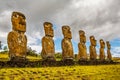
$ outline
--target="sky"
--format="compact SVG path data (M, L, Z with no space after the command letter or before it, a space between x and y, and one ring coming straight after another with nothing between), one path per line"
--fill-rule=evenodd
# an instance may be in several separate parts
M86 34L87 40L86 47L87 45L87 53L89 53L89 44L90 46L89 36L94 35L97 41L97 45L96 50L97 48L97 52L99 55L99 40L102 39L105 41L110 41L112 49L111 50L113 56L116 57L120 57L120 0L33 0L0 0L0 41L2 41L2 45L4 46L7 45L7 36L10 31L12 31L11 17L11 13L14 11L23 12L21 13L25 14L27 23L27 30L25 34L27 35L28 41L28 46L29 46L34 50L35 50L39 53L40 53L42 48L41 45L41 40L44 35L43 23L47 21L52 23L54 28L54 32L55 36L54 35L55 47L55 51L57 52L61 52L61 41L63 38L63 36L61 28L64 25L69 25L71 29L72 33L72 42L74 50L74 53L78 54L78 50L79 36L78 31L80 30L84 30Z

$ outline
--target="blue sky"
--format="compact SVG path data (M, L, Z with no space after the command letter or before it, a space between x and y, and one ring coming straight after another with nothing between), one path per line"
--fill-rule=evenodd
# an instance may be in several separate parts
M87 44L86 42L87 50L90 44L89 41L89 36L94 35L97 41L98 41L96 49L99 54L99 40L102 39L105 41L110 41L112 47L111 51L113 55L113 56L120 57L120 11L120 0L74 0L50 0L52 1L46 0L1 0L0 3L0 41L1 39L3 45L7 45L7 38L8 32L12 31L11 19L11 13L14 11L16 11L24 13L26 17L27 25L27 29L26 33L28 40L28 46L35 50L39 53L41 50L42 49L41 44L41 40L44 35L43 23L46 21L53 23L54 27L54 31L55 37L54 35L55 44L55 48L56 52L61 52L61 41L63 38L61 27L61 26L65 25L69 25L71 29L72 33L72 40L74 51L76 54L78 52L78 48L77 45L79 41L79 37L78 32L80 30L84 30L86 34L87 40Z
M117 50L120 48L118 48L120 45L120 39L114 39L110 41L111 47L111 49L112 55L118 57L116 56L120 56L120 53L119 55L120 51L120 50ZM56 52L62 52L61 45L62 38L58 38L54 40L55 44L55 48ZM74 53L77 54L78 52L78 45L79 41L77 42L73 40L71 40L73 45ZM90 42L91 41L87 40L86 44L87 50L88 55L89 54L89 50ZM97 40L97 46L96 47L97 53L99 56L99 49L100 47L99 40ZM107 46L105 46L105 53L107 49ZM116 53L118 54L115 54ZM106 55L107 55L107 54L106 53Z

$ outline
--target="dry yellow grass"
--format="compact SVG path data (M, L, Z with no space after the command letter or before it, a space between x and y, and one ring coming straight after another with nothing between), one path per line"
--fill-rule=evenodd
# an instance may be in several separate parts
M0 52L0 61L8 61L9 59L8 54L1 54ZM36 56L27 56L27 60L28 58L31 62L32 61L40 60L42 58L40 56L34 57Z
M51 67L35 68L4 68L0 69L0 80L119 80L120 78L120 64L116 65L106 65L90 66L72 66L56 67Z
M48 67L32 68L1 68L0 71L0 80L120 80L120 64L115 64L117 65L98 65L84 66L78 65L74 66L70 66L56 67ZM0 54L0 60L8 60L8 55L6 54ZM38 60L41 58L37 57L28 56L27 58L29 58L31 60ZM116 59L119 60L120 60L120 59Z

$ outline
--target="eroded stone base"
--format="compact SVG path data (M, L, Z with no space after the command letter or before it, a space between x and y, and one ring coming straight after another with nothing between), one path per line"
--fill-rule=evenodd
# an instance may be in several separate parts
M10 59L11 60L6 63L12 67L25 67L28 62L28 61L29 60L24 57L13 57Z
M60 66L64 66L79 65L101 65L116 64L120 64L120 62L109 61L105 61L103 62L99 60L91 61L74 61L71 59L66 59L63 61L64 60L60 61L54 61L50 60L52 61L46 60L40 61L42 60L38 61L31 61L27 60L23 62L24 61L0 61L0 68L11 67L41 67L48 66L46 67L51 66L57 66L55 67Z
M56 60L52 58L48 58L43 60L42 59L42 64L40 65L45 66L55 66L56 64Z
M78 60L78 64L82 65L87 64L90 62L88 61L83 59L79 59L81 60Z
M75 63L73 59L74 58L67 58L63 60L62 61L63 65L74 65Z
M23 62L28 60L24 57L11 57L10 61L15 62L13 61L18 62Z

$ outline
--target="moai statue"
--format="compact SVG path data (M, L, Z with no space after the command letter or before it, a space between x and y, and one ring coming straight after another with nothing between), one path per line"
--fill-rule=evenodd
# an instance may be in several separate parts
M105 43L102 38L101 40L100 38L100 51L99 49L100 53L100 56L99 57L101 61L104 61L105 59L105 50L104 52L105 47Z
M78 56L78 60L87 60L87 49L85 43L86 43L86 39L85 32L82 30L80 30L79 33L80 39L80 43L78 43L78 53L79 51Z
M62 41L62 45L61 43L62 47L62 57L63 61L67 59L69 59L73 60L74 56L73 50L72 41L71 43L72 35L70 29L70 27L68 26L62 26L62 31L64 38Z
M90 60L96 60L97 59L96 46L96 42L98 41L96 41L94 36L90 36L90 42L91 44L89 48L90 56Z
M43 60L55 60L55 55L54 57L55 52L54 41L53 39L54 35L53 27L52 23L48 22L44 22L43 26L44 26L45 35L42 39L42 50L41 55Z
M111 49L111 45L110 45L109 41L106 41L107 47L107 60L112 60L112 57L110 49Z
M18 59L18 61L22 59L23 60L27 59L26 58L27 46L27 38L25 34L26 30L26 17L24 16L25 15L19 12L13 12L11 18L12 26L12 30L13 31L9 32L7 39L8 46L9 50L9 56L10 60L14 60L17 61Z
M1 42L0 40L0 49L2 49Z

